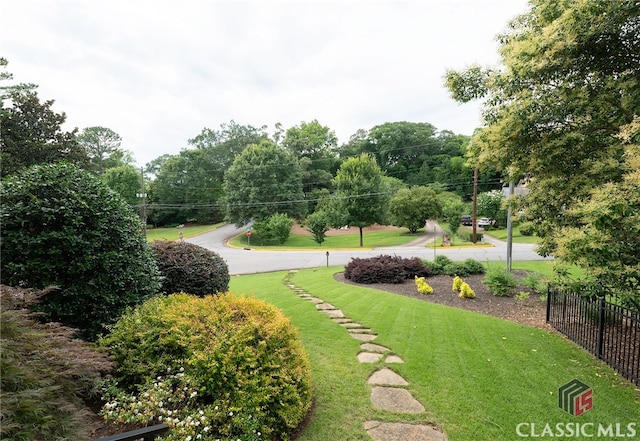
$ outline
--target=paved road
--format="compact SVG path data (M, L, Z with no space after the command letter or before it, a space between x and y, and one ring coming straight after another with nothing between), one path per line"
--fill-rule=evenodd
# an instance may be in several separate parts
M487 238L494 246L490 247L437 249L430 248L424 244L433 238L433 233L426 234L424 239L404 246L357 250L334 250L318 247L317 251L311 250L299 251L262 251L232 248L226 245L226 240L243 232L242 228L238 229L233 225L226 225L213 231L187 239L188 242L202 246L219 254L228 263L230 275L259 273L282 270L322 267L327 265L334 266L347 264L353 257L374 257L382 254L406 257L419 257L423 259L433 260L435 255L445 255L454 260L463 260L467 258L472 258L481 261L505 261L507 253L506 243ZM535 246L527 244L513 244L512 252L513 260L545 260L535 250ZM364 238L366 246L366 233Z

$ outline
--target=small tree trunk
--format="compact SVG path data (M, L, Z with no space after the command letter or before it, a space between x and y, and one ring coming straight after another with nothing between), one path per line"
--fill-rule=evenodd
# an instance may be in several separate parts
M363 227L359 226L360 240L360 247L363 247Z

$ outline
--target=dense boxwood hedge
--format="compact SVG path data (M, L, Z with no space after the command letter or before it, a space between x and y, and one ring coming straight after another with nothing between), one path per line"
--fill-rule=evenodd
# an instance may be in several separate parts
M59 163L34 166L22 172L4 179L0 188L1 248L1 282L8 285L32 288L58 287L56 291L50 293L38 307L49 319L81 330L84 337L92 338L103 331L103 325L113 322L126 307L140 303L157 292L160 286L159 274L154 257L142 232L142 226L138 216L119 195L110 189L95 176L68 163Z
M105 414L111 419L149 423L159 416L172 427L170 439L198 439L198 434L203 439L251 439L251 433L261 432L263 439L288 439L291 433L303 420L311 406L312 390L310 363L294 328L286 317L274 306L253 298L236 297L228 293L200 298L182 293L152 299L124 315L112 328L112 332L101 340L101 345L108 349L116 363L114 376L117 383L106 389ZM185 423L196 420L202 423L192 427Z
M230 279L228 267L223 258L216 253L197 245L182 241L155 241L150 245L155 254L158 267L162 276L162 292L169 294L181 292L202 296L227 291Z

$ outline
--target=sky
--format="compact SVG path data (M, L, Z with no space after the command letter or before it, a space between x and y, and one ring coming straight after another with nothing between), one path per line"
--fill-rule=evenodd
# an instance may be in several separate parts
M461 104L453 101L443 83L446 69L461 70L473 64L499 66L497 35L505 29L510 19L528 10L527 0L207 0L0 0L0 55L9 61L7 69L17 82L37 83L40 100L55 100L53 111L66 113L65 131L96 126L108 127L122 137L122 148L131 152L140 166L164 154L177 154L206 127L215 130L230 122L257 127L267 126L267 133L274 134L276 122L286 129L314 119L333 130L342 145L357 131L388 122L406 121L431 123L438 129L468 135L481 125L480 103Z

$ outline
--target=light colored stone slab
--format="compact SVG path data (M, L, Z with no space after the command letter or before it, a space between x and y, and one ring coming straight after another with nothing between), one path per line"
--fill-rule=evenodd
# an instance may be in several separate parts
M358 328L362 328L364 327L360 324L355 322L345 322L340 324L342 326L349 329Z
M307 297L307 301L308 300L315 304L320 304L325 302L321 299L314 297Z
M404 363L403 359L400 357L396 355L390 355L386 357L385 362L388 363Z
M330 317L335 318L343 318L344 316L343 312L342 311L338 309L333 309L335 310L320 310L319 312L326 314Z
M405 389L400 388L377 386L373 386L371 393L371 401L374 408L392 412L407 413L421 413L425 411L424 407Z
M329 303L319 303L321 304L316 304L316 308L319 310L331 310L336 309L334 306Z
M404 423L394 423L375 421L365 421L364 427L368 434L372 437L374 441L446 441L447 438L445 434L428 425Z
M337 318L332 318L332 321L339 324L348 323L352 322L353 321L349 318L345 317L339 317Z
M372 333L372 330L368 328L357 328L353 329L347 329L349 333L364 334L368 334Z
M388 368L384 368L375 372L370 376L368 380L368 384L375 385L403 386L405 386L409 384L405 379L395 372ZM383 354L376 354L381 356Z
M359 353L358 353L357 357L360 363L374 363L378 361L382 358L382 354L380 353L361 352Z
M360 348L365 351L374 352L386 352L391 350L381 345L380 345L369 343L364 343L360 345Z
M374 340L377 336L378 335L372 334L366 334L350 333L351 336L356 339L365 342L369 342Z

